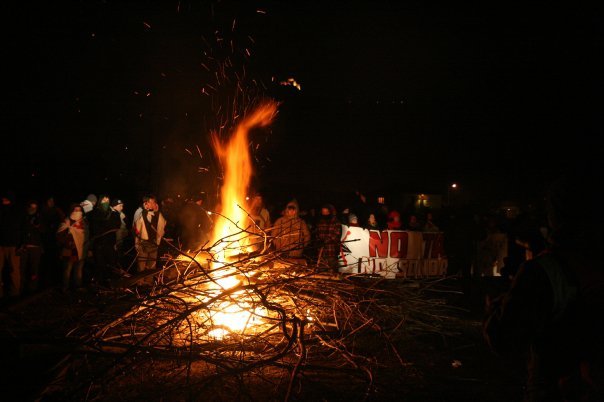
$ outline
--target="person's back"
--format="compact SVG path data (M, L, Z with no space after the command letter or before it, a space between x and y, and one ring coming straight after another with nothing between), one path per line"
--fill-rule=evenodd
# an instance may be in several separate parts
M203 206L204 200L198 197L184 204L180 214L180 223L183 248L187 250L196 250L203 246L207 246L207 242L209 241L211 226L211 222Z
M494 351L504 355L528 351L529 357L527 364L528 374L526 399L530 401L551 401L564 400L601 401L603 379L602 354L604 307L604 281L601 262L602 250L600 220L595 216L592 222L572 222L576 185L566 180L561 182L562 187L554 187L549 196L550 225L554 232L551 250L522 265L509 290L488 305L484 326L485 339ZM601 199L601 194L594 194L591 200L599 210Z

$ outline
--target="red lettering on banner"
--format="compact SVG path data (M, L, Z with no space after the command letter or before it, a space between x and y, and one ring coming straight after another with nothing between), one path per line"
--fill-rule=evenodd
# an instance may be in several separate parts
M387 230L382 232L370 230L369 247L369 253L370 257L375 257L386 258L388 254L388 250L389 238Z
M391 231L390 234L390 258L406 258L408 249L408 232Z

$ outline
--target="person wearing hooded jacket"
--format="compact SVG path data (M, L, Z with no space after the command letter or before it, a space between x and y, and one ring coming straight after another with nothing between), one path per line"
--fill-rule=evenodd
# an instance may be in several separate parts
M273 242L276 251L282 252L282 255L287 258L301 258L305 247L310 243L310 232L305 221L299 217L299 207L296 200L292 200L287 205L284 212L284 215L276 220L272 230Z

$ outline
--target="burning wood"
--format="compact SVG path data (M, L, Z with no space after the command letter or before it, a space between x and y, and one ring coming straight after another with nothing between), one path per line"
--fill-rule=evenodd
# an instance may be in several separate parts
M153 394L154 399L161 395L171 399L197 398L206 395L203 399L288 399L301 391L300 385L314 378L342 375L349 386L353 381L366 392L372 389L374 368L387 362L379 360L376 353L394 355L398 364L404 364L394 344L408 329L416 332L445 332L446 313L441 311L445 305L420 297L417 289L405 288L389 291L373 283L369 286L351 277L345 278L318 274L312 267L285 258L270 245L276 240L269 230L264 231L253 224L244 202L252 173L247 136L250 128L269 124L276 111L276 103L269 102L261 105L240 123L230 141L225 145L214 136L214 147L225 168L220 211L216 215L213 243L191 255L175 248L177 256L168 260L159 274L155 286L148 295L138 297L127 312L118 314L103 327L81 335L83 359L74 358L71 365L72 382L60 381L62 394L78 399L103 398L114 394L126 399Z
M405 364L394 345L407 335L428 332L447 334L448 309L442 302L421 296L424 288L407 286L388 290L393 281L366 282L359 277L340 278L316 273L314 267L291 263L274 250L239 256L234 261L218 260L210 247L193 256L184 253L167 261L156 287L147 295L138 297L132 307L92 333L81 333L81 346L70 362L70 381L59 379L60 394L104 398L110 395L146 395L151 388L177 399L212 392L217 400L243 397L270 385L272 398L288 399L308 381L334 375L368 392L372 388L374 372L379 365ZM258 234L247 234L236 241L256 241ZM48 394L53 395L59 391L49 386ZM157 389L150 384L162 384ZM389 353L387 358L377 356Z

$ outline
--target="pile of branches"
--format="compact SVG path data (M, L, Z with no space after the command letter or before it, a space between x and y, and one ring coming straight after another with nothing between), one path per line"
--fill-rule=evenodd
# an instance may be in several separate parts
M381 368L391 366L405 367L406 363L396 347L406 337L424 333L454 335L453 315L444 300L426 296L426 289L435 284L368 279L362 275L341 275L318 272L316 265L308 261L283 258L283 254L268 247L265 237L263 246L255 252L217 261L216 244L191 254L177 249L155 276L155 286L141 293L136 287L120 291L135 292L134 303L129 310L99 324L80 327L69 335L82 341L64 362L55 378L43 392L46 397L100 400L166 399L171 400L278 400L315 399L312 393L335 387L312 386L337 381L342 386L338 392L351 392L356 400L368 398L375 390L375 373ZM229 316L235 317L236 325L228 324Z

